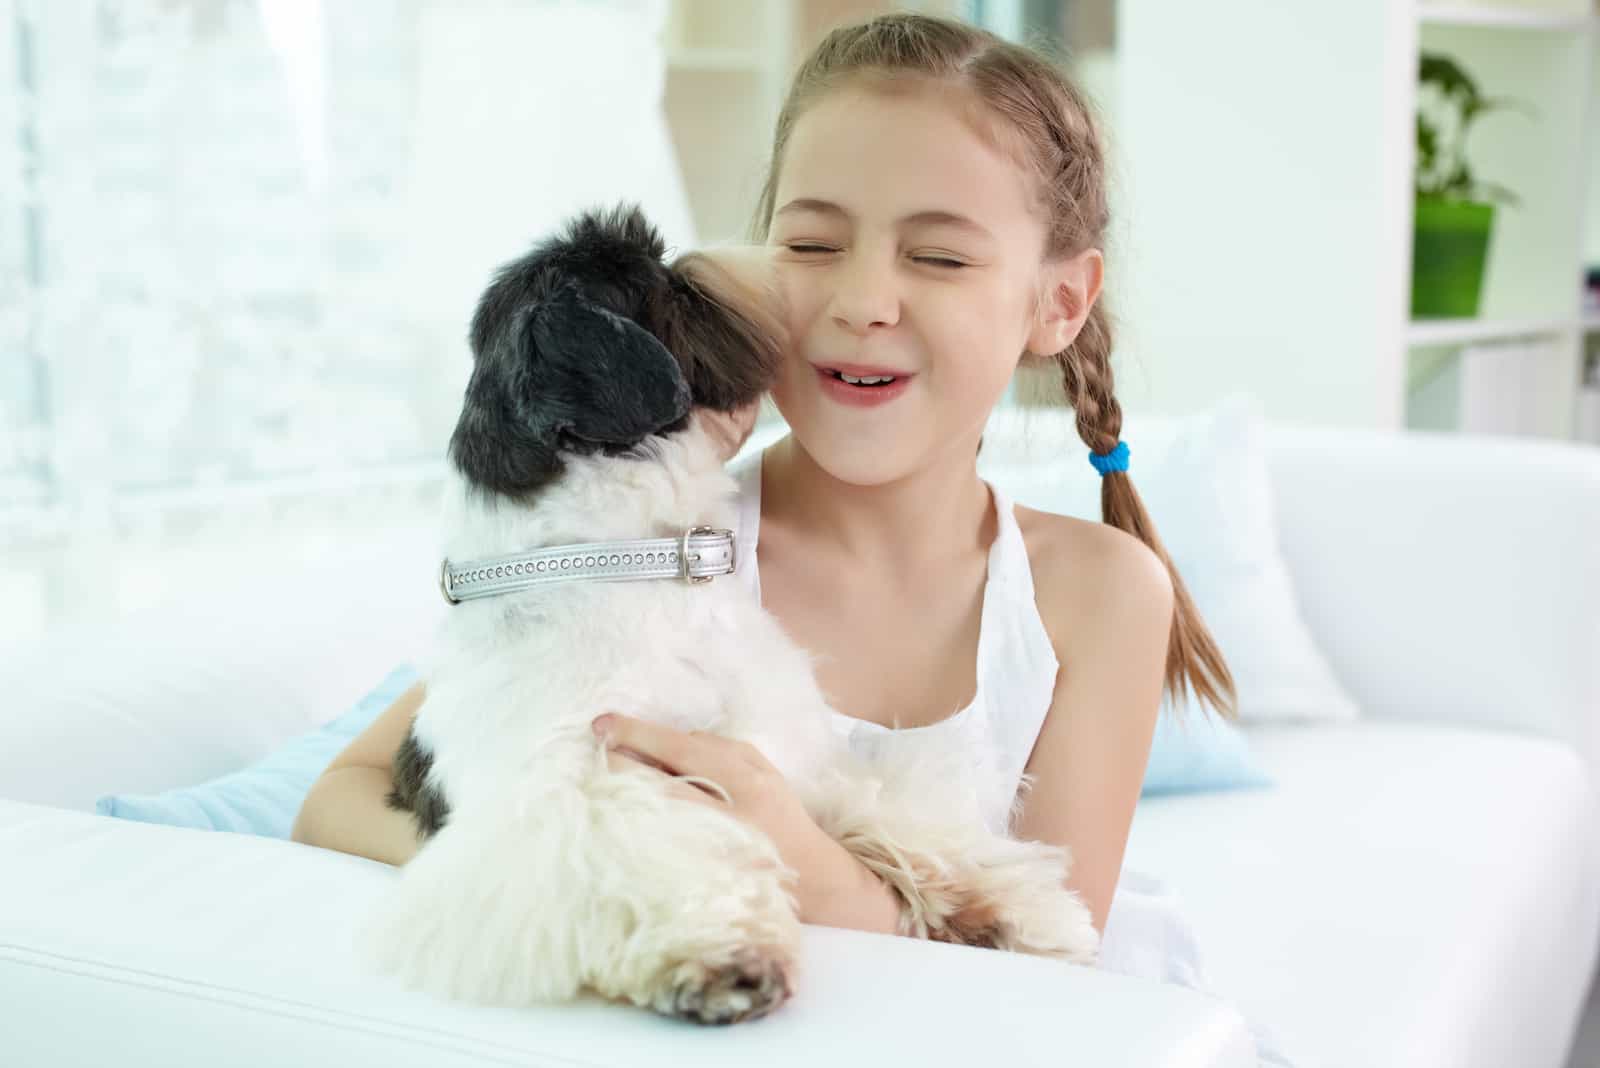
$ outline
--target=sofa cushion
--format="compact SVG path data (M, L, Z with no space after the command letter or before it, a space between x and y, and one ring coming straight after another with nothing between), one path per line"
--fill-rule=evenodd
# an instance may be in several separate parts
M1599 904L1591 779L1572 747L1532 736L1400 722L1248 728L1254 751L1280 785L1269 794L1209 794L1139 803L1124 864L1159 875L1178 893L1191 919L1212 987L1250 1017L1268 1020L1290 1054L1305 1050L1329 1065L1477 1068L1561 1064L1595 960Z
M1003 1063L1020 1066L1059 1065L1064 1057L1108 1068L1253 1068L1254 1057L1245 1023L1231 1006L1191 990L1030 956L806 925L794 999L763 1020L730 1027L700 1027L587 995L567 1005L500 1008L452 1003L408 991L361 972L349 950L355 922L400 873L382 863L286 841L117 820L75 811L0 801L0 848L8 865L0 886L0 1003L8 1065L117 1064L122 1068L224 1063L242 1068L296 1064L383 1064L391 1068L518 1064L611 1066Z
M1359 710L1333 671L1304 620L1278 540L1265 447L1265 427L1259 403L1248 393L1235 393L1206 410L1179 418L1128 417L1121 432L1130 449L1130 476L1173 563L1229 665L1236 684L1240 717L1243 722L1350 721ZM987 425L977 467L1023 505L1102 522L1101 478L1091 465L1070 409L996 409ZM1190 696L1181 701L1185 718L1210 714Z

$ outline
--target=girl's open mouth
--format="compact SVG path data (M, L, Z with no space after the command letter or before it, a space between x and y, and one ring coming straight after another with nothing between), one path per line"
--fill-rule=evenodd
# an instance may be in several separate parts
M887 403L904 393L915 375L880 376L846 376L840 372L819 368L817 372L824 395L845 405L857 407L873 407Z

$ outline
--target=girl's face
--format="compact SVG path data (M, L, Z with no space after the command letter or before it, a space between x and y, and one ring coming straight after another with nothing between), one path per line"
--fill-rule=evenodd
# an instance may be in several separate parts
M788 310L791 344L772 398L798 438L820 465L842 480L863 484L886 481L949 449L972 455L985 423L1029 342L1054 343L1041 323L1051 302L1039 303L1045 226L1030 210L1026 173L972 132L941 93L897 94L847 88L829 94L801 116L792 131L777 184L768 239ZM896 397L868 408L837 400L822 368L839 363L872 366L910 379Z

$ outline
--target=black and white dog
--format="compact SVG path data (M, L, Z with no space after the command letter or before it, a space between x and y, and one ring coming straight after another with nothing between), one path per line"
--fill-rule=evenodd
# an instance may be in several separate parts
M446 518L442 591L453 602L425 666L426 698L397 757L390 805L411 810L425 840L359 938L362 954L378 970L440 996L507 1006L566 1000L585 990L704 1023L729 1023L771 1012L791 993L801 931L782 859L767 837L719 808L668 795L659 778L609 767L589 720L606 709L749 742L781 770L820 827L887 882L902 900L901 933L1093 963L1098 941L1086 907L1065 886L1066 850L997 835L984 828L973 790L962 788L962 753L879 765L851 753L833 729L808 656L735 580L694 578L689 571L730 550L738 489L696 408L727 413L760 397L776 376L784 339L766 298L695 252L667 264L662 240L636 207L586 213L498 273L481 299L469 332L475 364L449 451L454 478Z

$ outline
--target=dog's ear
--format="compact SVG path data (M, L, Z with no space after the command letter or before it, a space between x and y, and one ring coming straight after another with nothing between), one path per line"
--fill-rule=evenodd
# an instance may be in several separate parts
M704 252L693 251L680 255L670 266L671 297L656 310L661 336L690 371L698 404L724 412L740 408L770 389L778 377L788 330L777 310L782 297L774 279L752 271L752 282L743 281L723 264Z
M687 417L691 407L691 391L675 359L658 339L635 323L588 300L571 285L563 285L544 300L513 313L516 318L498 340L484 336L467 389L462 413L450 443L450 456L467 480L494 492L509 495L530 492L554 478L562 469L561 450L627 447Z
M588 300L567 286L533 312L526 328L529 365L538 377L539 402L559 421L556 430L593 444L629 446L685 417L691 409L691 392L677 361L660 340L634 322Z

